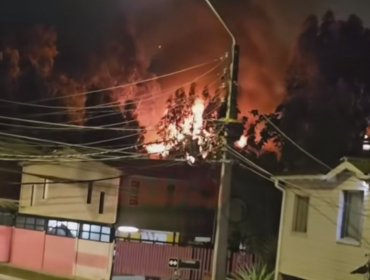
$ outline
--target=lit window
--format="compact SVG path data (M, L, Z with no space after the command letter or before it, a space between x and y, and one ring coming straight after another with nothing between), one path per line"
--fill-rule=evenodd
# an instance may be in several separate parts
M111 228L112 227L93 224L84 224L86 223L82 224L82 229L80 237L82 239L96 241L107 242L111 242L111 232L112 232Z
M292 229L294 232L298 232L305 233L307 232L308 210L309 204L309 197L297 195L295 197L295 210L293 220L293 225Z
M361 231L362 221L361 214L363 210L363 205L364 195L363 191L344 191L343 194L342 220L341 226L340 238L350 238L360 242L361 239Z
M75 238L78 236L79 224L75 222L65 221L53 220L49 220L48 223L48 234Z

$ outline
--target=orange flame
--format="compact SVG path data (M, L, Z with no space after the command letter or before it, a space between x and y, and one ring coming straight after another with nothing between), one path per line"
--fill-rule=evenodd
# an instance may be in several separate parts
M200 98L196 98L190 110L184 113L185 116L180 123L171 123L167 128L168 139L172 139L166 143L155 143L146 145L145 148L148 154L156 154L165 157L169 155L169 151L173 148L178 144L182 142L187 138L194 140L199 144L201 144L203 140L202 139L205 135L209 134L204 128L204 119L203 117L205 109L205 101ZM206 156L202 152L202 156ZM191 156L186 156L190 159ZM192 162L196 159L191 159Z

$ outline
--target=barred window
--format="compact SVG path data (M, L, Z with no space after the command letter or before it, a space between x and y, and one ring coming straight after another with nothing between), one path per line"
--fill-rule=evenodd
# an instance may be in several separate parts
M45 231L46 223L46 219L42 218L25 216L17 216L15 225L17 228L21 228L34 230L41 231Z
M107 226L102 226L100 225L83 223L81 232L80 237L82 239L95 241L108 242L112 242L111 233L112 232L111 227Z
M70 237L74 238L78 237L79 229L79 223L75 222L67 221L53 220L49 220L48 223L48 229L47 233L51 235Z

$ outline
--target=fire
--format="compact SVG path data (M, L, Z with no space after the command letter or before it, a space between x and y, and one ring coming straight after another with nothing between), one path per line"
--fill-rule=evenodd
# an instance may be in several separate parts
M243 149L247 144L248 137L244 135L242 135L239 140L235 142L235 146L241 149Z
M217 111L221 105L222 99L219 92L212 99L206 90L202 95L196 95L195 90L195 85L192 85L188 94L182 89L178 90L173 97L169 97L167 109L158 127L158 134L162 140L155 143L149 144L144 147L149 155L158 155L165 158L172 154L184 155L190 164L194 164L198 158L205 158L215 152L215 146L219 138L217 132L216 127Z

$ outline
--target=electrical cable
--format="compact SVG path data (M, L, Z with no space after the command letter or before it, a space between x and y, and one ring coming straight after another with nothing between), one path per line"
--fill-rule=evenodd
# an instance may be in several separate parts
M176 71L169 73L164 74L156 77L142 80L134 82L106 88L88 91L80 93L67 95L59 96L37 100L36 101L22 102L13 101L5 99L0 99L0 102L8 103L32 107L46 108L63 109L74 109L95 108L103 108L108 106L91 106L87 107L59 106L52 106L37 104L33 104L36 102L42 102L47 101L67 98L80 96L107 91L115 89L123 88L136 85L155 80L176 75L205 66L211 64L218 62L222 62L225 58L221 57L208 62L203 63L189 67Z
M286 185L290 185L293 189L292 192L296 194L298 194L294 192L294 189L298 189L300 192L305 194L305 195L313 197L325 203L329 206L337 210L338 210L342 209L344 205L339 205L323 199L322 197L313 195L311 192L307 192L304 187L302 187L296 184L289 182L288 181L279 179L279 181L283 181ZM250 165L251 161L237 151L233 148L228 145L227 144L227 149L236 157L240 160ZM265 173L261 177L275 183L275 181L272 177L274 175L256 164L252 162L254 168L258 167L259 172L263 173ZM310 205L310 206L323 216L327 218L333 225L337 226L337 221L328 216L315 206L311 204ZM362 238L370 247L370 243L366 238L362 237ZM357 213L359 212L356 213L362 216L368 217L369 216L362 213ZM254 173L257 174L258 171L254 170L254 171L250 170Z
M312 159L316 162L325 167L326 169L331 170L332 168L328 165L323 162L316 157L314 156L298 144L287 135L278 127L270 120L265 116L263 115L261 115L265 121L269 123L275 130L298 149L306 155Z

